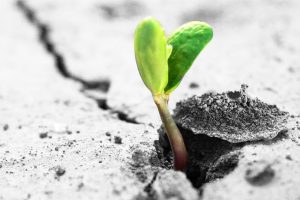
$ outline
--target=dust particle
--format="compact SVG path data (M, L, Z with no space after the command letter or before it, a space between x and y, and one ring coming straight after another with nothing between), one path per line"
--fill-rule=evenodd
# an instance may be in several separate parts
M48 136L48 132L42 132L44 133L40 133L39 136L42 140L43 139L47 137Z
M6 131L9 129L9 125L7 124L6 123L3 127L3 130Z
M122 144L122 138L119 136L114 136L114 143L117 144Z
M82 182L78 184L77 188L78 192L80 190L84 187L84 182L83 184Z
M293 158L289 155L286 155L286 159L291 161L292 159Z
M194 89L199 88L199 85L197 83L193 82L191 84L190 82L189 88Z
M55 173L57 177L59 177L65 174L66 170L65 172L65 169L60 166L57 166L55 169Z

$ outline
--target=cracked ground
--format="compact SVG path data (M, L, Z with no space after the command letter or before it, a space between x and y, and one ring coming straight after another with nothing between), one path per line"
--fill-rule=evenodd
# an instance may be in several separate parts
M122 199L126 200L163 199L181 200L206 199L257 199L300 200L300 168L300 70L299 59L300 51L299 2L295 0L285 1L280 0L224 1L148 1L44 0L25 0L19 1L7 0L0 3L0 199ZM197 188L186 177L184 173L162 168L154 144L158 137L158 130L161 124L158 114L150 94L141 81L136 66L133 51L133 32L138 21L149 15L158 18L169 33L183 23L192 20L199 20L209 22L214 29L214 39L197 59L177 90L171 95L170 106L172 110L180 100L209 91L220 92L239 89L241 84L249 84L249 94L290 113L285 137L270 141L245 145L241 147L239 160L234 169L224 177L214 179Z

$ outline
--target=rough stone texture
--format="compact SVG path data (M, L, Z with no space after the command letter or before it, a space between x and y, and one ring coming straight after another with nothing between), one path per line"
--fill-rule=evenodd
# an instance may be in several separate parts
M219 138L234 143L263 140L272 139L282 130L286 129L285 125L289 116L287 112L280 111L275 105L269 105L256 98L251 98L246 92L246 88L244 88L249 86L242 85L241 91L230 91L219 94L207 93L200 96L194 96L183 101L178 102L174 111L174 118L177 124L178 124L184 128L190 130L195 134L204 134L213 137Z
M295 199L299 198L300 151L299 128L300 101L299 32L299 1L264 0L242 1L232 0L226 1L218 0L213 2L193 0L189 1L170 0L162 1L139 1L115 0L104 2L96 0L23 0L32 12L27 12L17 7L15 0L0 1L0 120L0 199L137 199L142 192L145 199L152 196L146 192L149 185L159 184L153 178L161 169L153 144L157 136L156 130L160 125L159 117L149 93L142 83L135 65L133 52L132 37L135 26L140 19L148 15L154 16L160 20L168 33L188 20L205 20L214 27L214 38L196 61L190 71L170 99L170 107L174 108L176 102L192 95L200 95L210 90L221 92L237 88L243 83L249 84L250 94L269 104L275 104L282 110L288 111L294 118L289 119L287 136L272 141L250 144L241 149L241 156L235 169L223 178L205 184L201 190L204 199ZM274 170L275 175L268 184L261 186L252 185L245 179L247 171L255 169L256 163L263 163ZM122 138L122 144L114 144L115 135ZM57 166L66 171L61 176L57 176ZM196 190L187 184L185 191ZM36 14L34 20L28 21L32 13ZM175 186L185 178L180 178L177 183L173 178ZM191 83L200 87L189 88Z
M295 178L295 175L300 173L299 164L299 155L300 151L299 146L299 140L294 140L299 137L299 132L290 130L288 138L279 138L275 141L267 143L263 142L256 144L245 146L242 150L242 157L239 161L238 165L233 172L224 178L205 185L203 189L203 199L208 200L221 200L238 199L242 198L247 200L258 199L273 199L277 200L284 199L291 199L295 200L300 198L300 194L297 188L300 183L299 179ZM293 160L292 161L286 158L288 154ZM249 177L252 181L249 182ZM252 173L248 174L250 170ZM254 181L255 177L258 178ZM258 183L264 183L262 184L256 184Z
M159 172L153 185L154 192L155 191L156 191L158 199L187 200L194 200L198 199L198 195L196 191L197 190L192 189L192 185L191 184L186 178L184 174L173 171L170 171L164 170L160 172Z

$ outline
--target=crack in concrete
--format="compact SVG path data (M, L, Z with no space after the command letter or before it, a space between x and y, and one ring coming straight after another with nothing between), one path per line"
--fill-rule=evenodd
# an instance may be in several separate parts
M79 82L88 87L90 84L86 81L76 76L75 76L69 72L65 63L64 57L62 55L57 49L50 37L49 35L51 31L48 25L40 21L36 15L36 12L31 8L23 1L20 0L16 2L17 7L21 10L26 17L29 22L35 27L37 28L39 36L40 43L43 45L46 50L54 59L56 68L63 77L71 79Z
M156 191L153 188L153 183L156 181L158 173L160 172L158 171L156 172L155 172L152 179L144 188L144 192L146 192L147 196L147 200L156 200L158 199Z
M93 99L97 104L100 109L105 110L109 110L111 114L116 114L117 118L122 121L129 123L136 124L142 124L134 118L129 117L128 114L123 111L112 108L108 105L106 97L99 99L89 95L85 94L85 90L97 90L105 94L109 91L111 83L109 80L98 80L88 81L81 78L73 74L69 71L64 58L62 54L58 51L56 46L52 40L50 36L51 30L49 27L49 25L41 21L36 15L36 11L23 1L19 0L15 2L17 6L27 19L38 31L38 35L40 42L44 47L47 52L53 57L56 67L59 73L64 77L80 83L81 83L83 88L79 91L88 98Z
M93 99L97 102L98 107L103 110L109 110L111 114L116 114L119 120L124 121L128 123L137 124L142 124L136 120L137 119L131 117L126 113L122 111L114 109L109 106L107 102L107 99L103 98L97 98L89 96L87 96Z

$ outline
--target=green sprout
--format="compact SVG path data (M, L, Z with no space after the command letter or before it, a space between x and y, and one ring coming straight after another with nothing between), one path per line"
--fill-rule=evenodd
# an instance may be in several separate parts
M188 154L181 134L169 111L168 106L169 97L170 93L176 89L184 76L200 52L208 43L212 39L213 33L212 29L207 23L196 21L189 22L183 25L168 37L167 38L162 27L158 21L152 17L148 17L141 21L137 26L134 37L135 58L140 75L145 85L151 92L155 103L158 109L160 116L165 128L169 141L171 145L174 157L174 168L177 170L185 170L188 162Z

